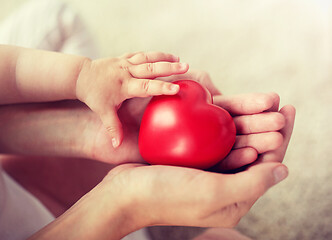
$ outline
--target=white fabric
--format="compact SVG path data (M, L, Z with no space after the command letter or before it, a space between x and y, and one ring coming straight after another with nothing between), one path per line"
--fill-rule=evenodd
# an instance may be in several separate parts
M93 41L92 35L88 33L80 17L70 8L63 2L55 0L34 0L24 5L13 14L6 19L0 26L0 43L47 50L87 56L93 59L98 57L98 52Z
M0 44L8 44L20 46L61 52L86 56L93 59L99 56L93 41L92 37L86 30L82 21L76 13L61 1L53 0L35 0L26 4L3 22L0 26ZM54 218L48 210L33 196L0 169L0 240L6 240L25 239L53 220ZM145 228L128 235L122 240L148 240L149 238Z
M5 240L16 240L25 239L43 227L54 219L53 215L32 195L23 188L9 176L0 168L0 239Z

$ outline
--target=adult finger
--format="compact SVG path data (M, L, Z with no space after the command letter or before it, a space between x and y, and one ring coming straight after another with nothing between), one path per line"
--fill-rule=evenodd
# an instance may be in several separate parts
M240 168L249 164L253 162L257 159L257 151L253 148L249 147L245 147L245 148L236 149L231 151L228 156L210 170L217 172L223 172L232 170Z
M158 62L156 63L148 63L137 65L133 65L128 68L131 75L136 78L153 79L157 77L161 77L168 76L175 74L181 74L187 72L189 67L188 64L184 63L176 63L162 62Z
M179 85L168 82L158 80L142 79L134 79L134 78L129 80L127 90L128 98L137 97L143 97L160 95L164 94L167 95L171 95L176 94L179 90Z
M265 93L250 93L246 94L227 96L225 95L215 96L213 100L214 104L215 104L227 110L231 115L236 116L236 115L253 114L263 112L273 107L274 103L274 98L272 95Z
M275 112L265 112L259 114L247 115L237 116L233 118L234 122L236 126L236 132L239 134L246 134L259 133L271 131L277 131L281 129L285 126L285 118L283 114Z
M282 145L283 141L283 135L278 132L267 132L265 133L261 133L245 135L240 135L236 136L236 140L233 149L237 149L247 147L251 147L255 149L256 149L259 154L269 151L277 149Z
M294 107L290 105L285 105L280 111L280 112L285 118L285 124L284 128L280 130L280 132L283 137L283 142L281 146L277 149L263 154L259 157L258 162L282 162L288 146L292 133L295 119L296 111Z
M179 57L175 56L176 55L160 52L139 52L127 59L129 62L136 65L145 63L149 63L162 62L160 61L167 62L179 62Z

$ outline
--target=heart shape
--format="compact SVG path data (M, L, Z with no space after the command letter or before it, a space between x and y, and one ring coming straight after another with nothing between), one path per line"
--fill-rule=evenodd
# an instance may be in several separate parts
M151 164L171 165L204 169L210 168L225 158L230 151L235 141L236 133L235 125L232 118L228 112L219 106L213 105L212 101L212 97L208 90L195 81L189 80L182 80L174 82L180 86L179 92L175 95L168 95L156 96L152 98L145 111L141 123L139 135L139 150L144 160Z

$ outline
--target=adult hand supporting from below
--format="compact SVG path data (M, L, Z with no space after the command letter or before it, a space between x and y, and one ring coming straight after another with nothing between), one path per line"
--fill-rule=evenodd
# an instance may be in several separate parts
M35 235L30 239L57 239L61 238L92 239L118 239L140 228L153 225L174 225L208 227L234 227L244 214L248 211L255 201L271 187L286 177L288 172L286 167L280 163L261 163L235 174L222 174L187 168L157 165L153 166L141 164L124 164L112 169L100 184L82 198L69 210Z

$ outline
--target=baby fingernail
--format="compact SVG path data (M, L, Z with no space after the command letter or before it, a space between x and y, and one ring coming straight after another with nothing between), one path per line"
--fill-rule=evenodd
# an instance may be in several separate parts
M288 169L284 166L280 166L276 167L273 171L273 172L275 179L275 183L278 183L284 179L288 176Z
M119 142L115 139L117 138L112 138L112 142L113 148L117 148L119 146Z
M170 90L173 92L177 92L179 89L179 85L175 84L171 84L170 86Z

